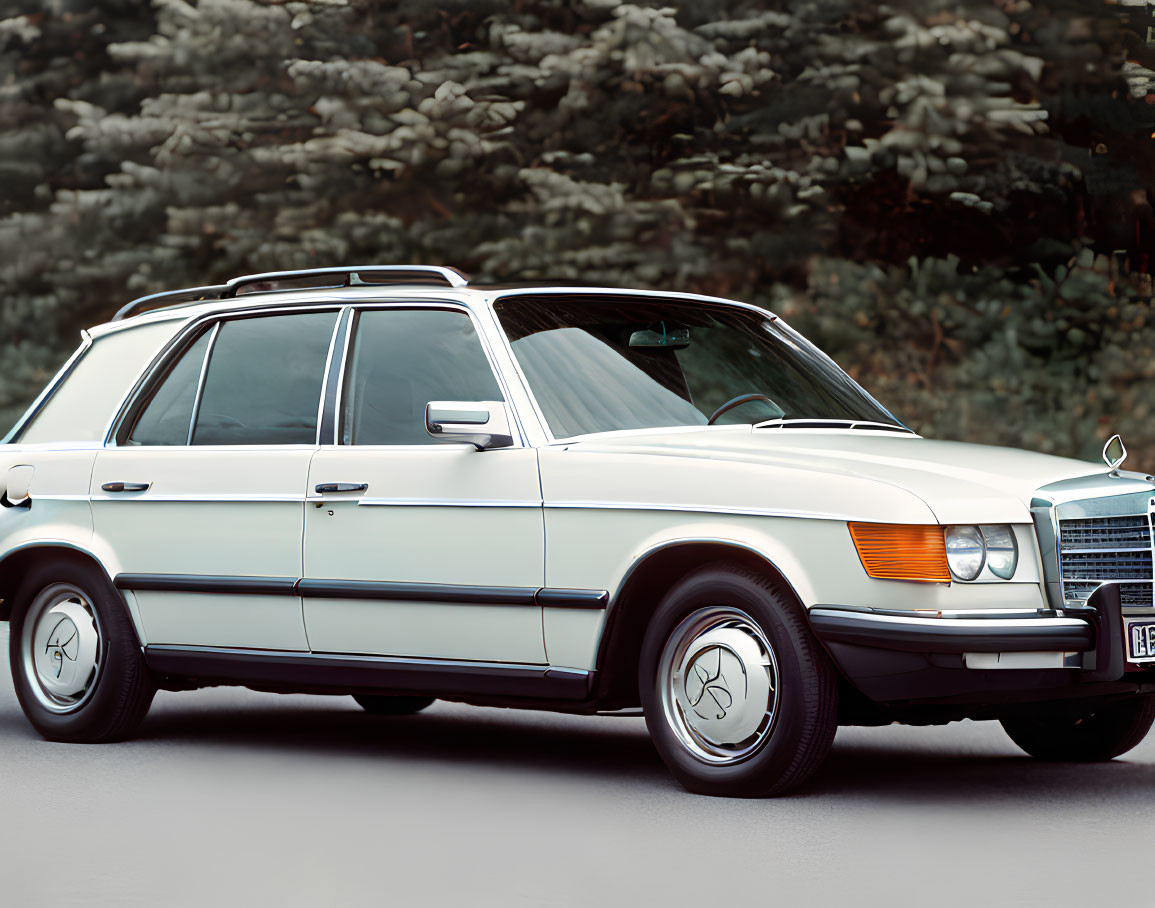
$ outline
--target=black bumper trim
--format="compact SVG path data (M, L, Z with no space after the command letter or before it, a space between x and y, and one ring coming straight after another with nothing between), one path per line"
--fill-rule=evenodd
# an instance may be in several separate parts
M948 654L1014 652L1086 652L1095 644L1095 630L1090 623L1080 618L965 619L898 616L817 606L809 612L810 623L817 636L825 643L842 643L893 651L928 654Z
M1093 610L1089 616L1096 629L1096 643L1092 665L1085 661L1084 679L1091 681L1115 681L1122 677L1126 670L1126 660L1123 617L1119 586L1114 583L1106 583L1097 588L1087 600L1088 611Z

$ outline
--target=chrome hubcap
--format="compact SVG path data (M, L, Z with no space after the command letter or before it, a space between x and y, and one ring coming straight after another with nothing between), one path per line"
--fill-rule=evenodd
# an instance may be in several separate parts
M22 637L23 668L30 685L41 705L55 713L72 712L85 702L94 688L100 669L100 626L91 604L80 589L64 584L56 584L42 591L32 602L24 623Z
M699 759L715 764L735 763L750 756L763 746L772 731L777 712L778 694L778 670L772 646L758 624L746 612L726 607L708 607L691 614L674 629L664 648L659 664L664 718L684 746Z

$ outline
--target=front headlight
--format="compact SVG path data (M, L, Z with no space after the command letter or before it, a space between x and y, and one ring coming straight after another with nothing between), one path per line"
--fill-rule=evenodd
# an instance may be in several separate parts
M1018 550L1014 529L1008 525L959 525L943 527L939 525L897 525L850 522L848 526L863 568L870 577L882 579L934 582L990 580L992 576L1003 580L1011 580L1017 568ZM984 568L989 570L990 576L984 576Z
M963 581L972 581L980 575L986 559L986 550L981 532L977 526L948 526L945 532L945 539L947 563L951 574L956 578Z
M986 550L987 566L994 575L1002 579L1008 580L1012 578L1016 569L1018 556L1016 539L1012 527L1005 525L983 526L981 530Z

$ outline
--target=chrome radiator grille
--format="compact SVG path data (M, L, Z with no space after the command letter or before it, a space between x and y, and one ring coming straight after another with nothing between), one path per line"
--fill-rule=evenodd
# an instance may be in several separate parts
M1059 556L1064 599L1068 602L1084 602L1101 582L1119 581L1123 606L1152 607L1153 566L1151 517L1147 514L1140 515L1060 520Z

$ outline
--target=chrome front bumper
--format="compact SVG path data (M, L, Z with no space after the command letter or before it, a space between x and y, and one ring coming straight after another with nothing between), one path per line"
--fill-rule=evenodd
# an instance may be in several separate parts
M1126 674L1124 625L1118 585L1104 583L1083 606L1058 614L1053 611L1004 613L986 612L964 617L959 613L912 614L876 609L818 606L809 611L810 625L845 677L872 700L913 700L965 694L980 697L986 692L1045 690L1099 682L1120 682Z

